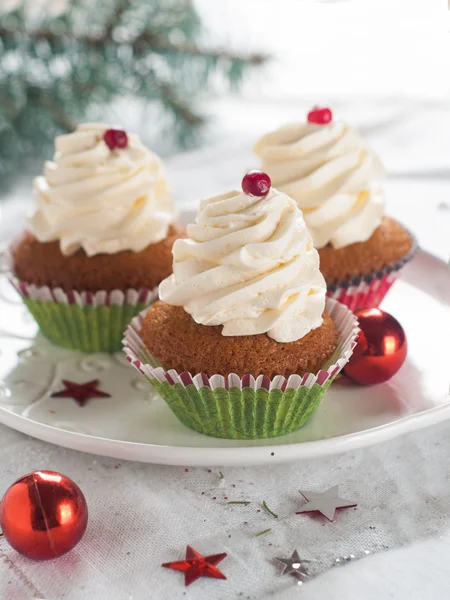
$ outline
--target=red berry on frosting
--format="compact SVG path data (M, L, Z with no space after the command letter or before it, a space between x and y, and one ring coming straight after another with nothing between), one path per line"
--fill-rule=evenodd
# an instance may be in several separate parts
M326 107L315 106L308 114L307 119L309 123L315 123L313 124L323 125L328 123L332 121L332 113L330 109Z
M121 149L125 149L128 145L128 136L124 130L111 128L105 131L103 138L104 141L110 150Z
M247 173L244 177L242 181L242 188L245 194L254 196L261 197L267 194L271 187L271 180L269 176L265 173L261 171L257 170L252 170Z

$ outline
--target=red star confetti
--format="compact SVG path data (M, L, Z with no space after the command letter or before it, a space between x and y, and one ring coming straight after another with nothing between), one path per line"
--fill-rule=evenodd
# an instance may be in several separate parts
M216 566L228 555L223 553L204 557L189 545L186 548L186 556L185 560L166 563L162 564L162 567L184 572L185 576L185 586L189 585L201 577L206 577L218 579L226 579L226 577Z
M334 520L336 509L341 508L348 508L357 506L356 502L344 500L338 496L338 484L321 493L317 493L304 491L300 491L301 495L308 501L296 514L311 512L319 512L330 521Z
M61 398L62 397L71 398L75 400L80 407L83 407L89 399L94 398L110 397L110 394L97 389L100 380L94 380L84 383L77 383L67 380L63 380L63 382L65 389L52 393L51 397Z

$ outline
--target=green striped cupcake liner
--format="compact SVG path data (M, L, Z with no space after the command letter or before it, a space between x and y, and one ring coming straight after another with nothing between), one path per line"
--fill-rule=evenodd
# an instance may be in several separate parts
M179 373L175 370L165 370L159 361L149 353L143 342L140 333L146 310L133 319L127 328L123 342L127 359L155 388L179 420L191 429L209 436L232 439L258 439L275 437L294 432L305 424L315 412L328 388L352 355L359 329L357 319L349 309L335 300L326 298L326 310L337 326L340 335L338 345L333 355L318 372L302 375L292 375L288 378L278 375L271 379L265 375L260 375L256 378L249 374L242 377L232 374L227 377L217 374L209 377L204 374Z
M110 292L102 291L92 292L64 291L60 288L39 287L10 277L10 281L22 298L29 311L36 321L42 334L53 343L66 348L88 352L118 352L122 347L123 332L130 321L144 309L157 299L158 293L157 287L153 290L143 289L138 290L130 289L125 291L115 290Z

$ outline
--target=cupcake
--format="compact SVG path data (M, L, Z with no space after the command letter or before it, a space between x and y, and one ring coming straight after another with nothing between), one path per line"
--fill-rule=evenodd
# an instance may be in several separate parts
M124 342L128 359L156 388L178 418L189 427L199 432L218 437L254 439L286 434L302 426L313 413L331 382L350 357L357 332L354 317L346 307L331 299L326 300L326 285L319 268L319 257L297 205L289 196L270 187L270 181L266 174L252 173L243 178L243 191L232 191L201 202L196 222L187 228L188 238L177 240L173 248L173 274L160 284L160 300L130 323Z
M412 257L416 249L416 244L411 234L399 223L384 215L385 197L383 186L384 170L379 159L357 132L342 121L333 120L331 111L327 108L315 108L310 112L306 123L292 124L264 136L254 145L254 152L262 161L262 167L270 176L275 187L293 198L303 212L304 218L320 257L320 267L327 283L328 295L344 303L353 309L378 306L402 268Z
M157 297L157 285L172 272L172 244L186 232L176 223L175 205L166 181L162 161L143 145L138 136L101 124L83 124L70 134L57 137L55 141L56 153L53 160L45 164L44 175L34 179L35 210L28 221L26 230L13 243L10 249L12 281L45 336L53 342L64 347L86 351L116 351L120 349L123 332L129 320Z

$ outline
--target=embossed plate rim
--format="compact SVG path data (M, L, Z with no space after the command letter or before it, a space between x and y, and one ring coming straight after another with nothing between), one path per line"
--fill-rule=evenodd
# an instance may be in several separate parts
M277 464L338 454L388 440L441 422L450 418L450 395L447 403L374 428L332 438L287 444L271 444L276 438L268 441L268 446L245 446L233 448L224 448L158 445L96 437L60 429L19 416L0 406L0 422L5 425L25 434L47 442L74 450L105 456L121 460L130 460L155 464L186 466L241 466L267 464Z

